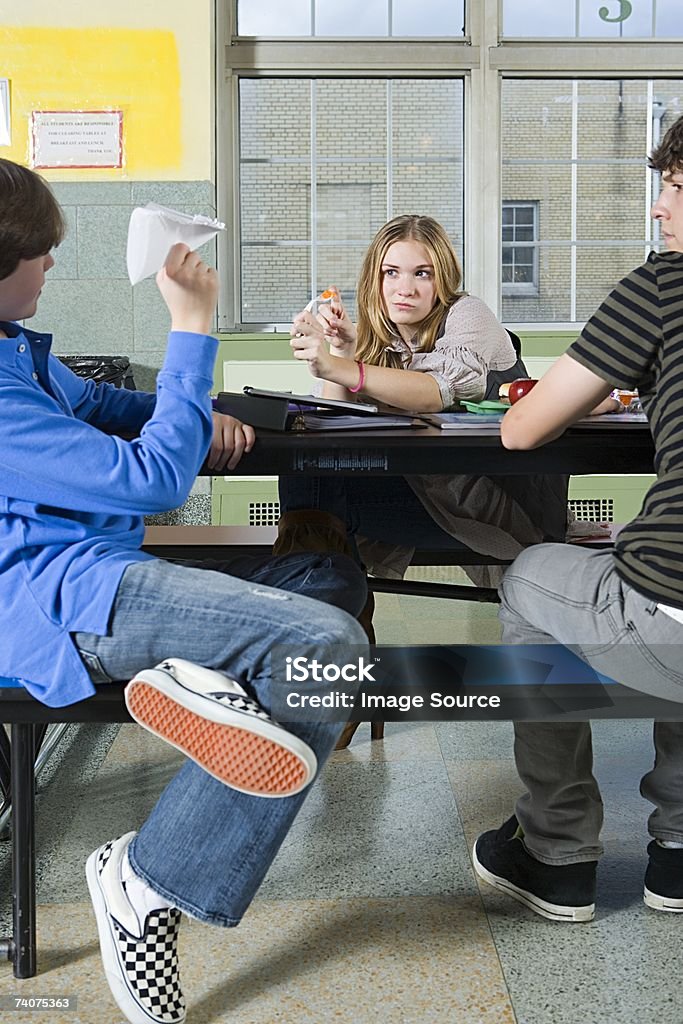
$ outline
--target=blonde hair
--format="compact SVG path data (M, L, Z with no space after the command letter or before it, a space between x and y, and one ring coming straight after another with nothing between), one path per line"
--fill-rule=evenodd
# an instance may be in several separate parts
M417 327L418 351L427 352L432 351L440 328L449 309L462 294L460 290L462 275L459 263L451 242L442 226L430 216L404 215L392 219L380 229L367 250L361 269L357 294L358 312L356 358L375 365L401 366L399 354L387 350L399 333L395 324L390 320L385 307L382 291L382 265L389 247L398 241L413 240L424 246L433 264L436 299L431 311Z

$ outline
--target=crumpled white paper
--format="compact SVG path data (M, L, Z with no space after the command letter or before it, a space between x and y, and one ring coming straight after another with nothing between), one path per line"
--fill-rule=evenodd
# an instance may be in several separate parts
M163 266L171 246L182 241L194 250L214 238L220 230L224 230L226 224L202 215L190 215L150 202L144 207L135 208L132 212L129 225L127 248L127 267L130 280L133 285L158 272Z

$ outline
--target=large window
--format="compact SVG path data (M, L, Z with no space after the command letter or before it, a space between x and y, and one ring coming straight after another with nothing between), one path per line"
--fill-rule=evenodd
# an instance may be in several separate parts
M465 286L511 325L576 325L588 317L617 281L660 243L649 213L659 182L646 166L646 156L683 109L683 0L573 0L552 4L526 0L380 0L224 0L218 7L219 66L218 209L230 228L219 240L219 266L223 281L219 326L248 330L287 326L293 313L326 286L337 284L353 312L360 258L378 227L395 214L430 213L446 226L463 261Z
M241 319L243 323L280 323L330 284L338 285L354 316L355 286L362 257L370 239L384 222L399 213L412 212L432 215L444 225L458 248L462 247L462 92L462 80L310 79L241 79L239 97Z
M520 322L582 321L588 318L616 281L644 259L658 240L649 214L655 186L643 156L683 110L683 84L650 81L506 79L502 85L502 190L504 197L502 236L503 267L502 310L503 319ZM511 245L513 257L520 251L527 266L516 267L508 285ZM535 236L530 240L532 216L528 203L508 201L535 196ZM535 288L520 286L535 265ZM529 258L535 252L535 264Z

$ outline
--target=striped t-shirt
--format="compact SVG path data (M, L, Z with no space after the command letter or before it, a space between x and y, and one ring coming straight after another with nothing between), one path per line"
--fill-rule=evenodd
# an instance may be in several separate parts
M677 608L683 608L683 253L668 252L660 254L651 253L646 263L632 272L619 283L588 322L579 337L567 351L570 356L608 382L626 389L638 389L648 418L655 447L655 469L657 478L647 492L639 515L620 532L615 548L616 567L620 576L641 594Z

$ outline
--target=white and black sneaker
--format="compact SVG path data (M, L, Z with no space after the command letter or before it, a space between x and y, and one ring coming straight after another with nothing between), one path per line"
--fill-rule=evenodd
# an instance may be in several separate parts
M125 687L125 701L130 714L142 726L179 749L220 782L243 793L266 797L286 797L298 793L313 780L317 767L316 755L305 742L276 723L260 705L248 696L240 685L223 674L182 659L167 659L155 668L139 672Z
M593 919L595 911L596 873L597 862L593 861L564 865L548 865L531 856L524 843L524 833L514 815L499 828L483 833L475 842L473 850L473 865L478 876L500 891L511 897L546 919L564 922L587 922Z
M648 846L649 862L645 877L644 896L644 903L652 909L674 913L683 913L683 848L666 848L653 839Z
M108 842L92 853L86 864L86 875L97 922L102 959L107 980L116 1003L130 1024L181 1024L187 1016L180 983L176 948L181 912L170 905L133 873L128 862L127 848L135 833L131 832L112 842ZM134 903L130 893L134 888L136 897Z

